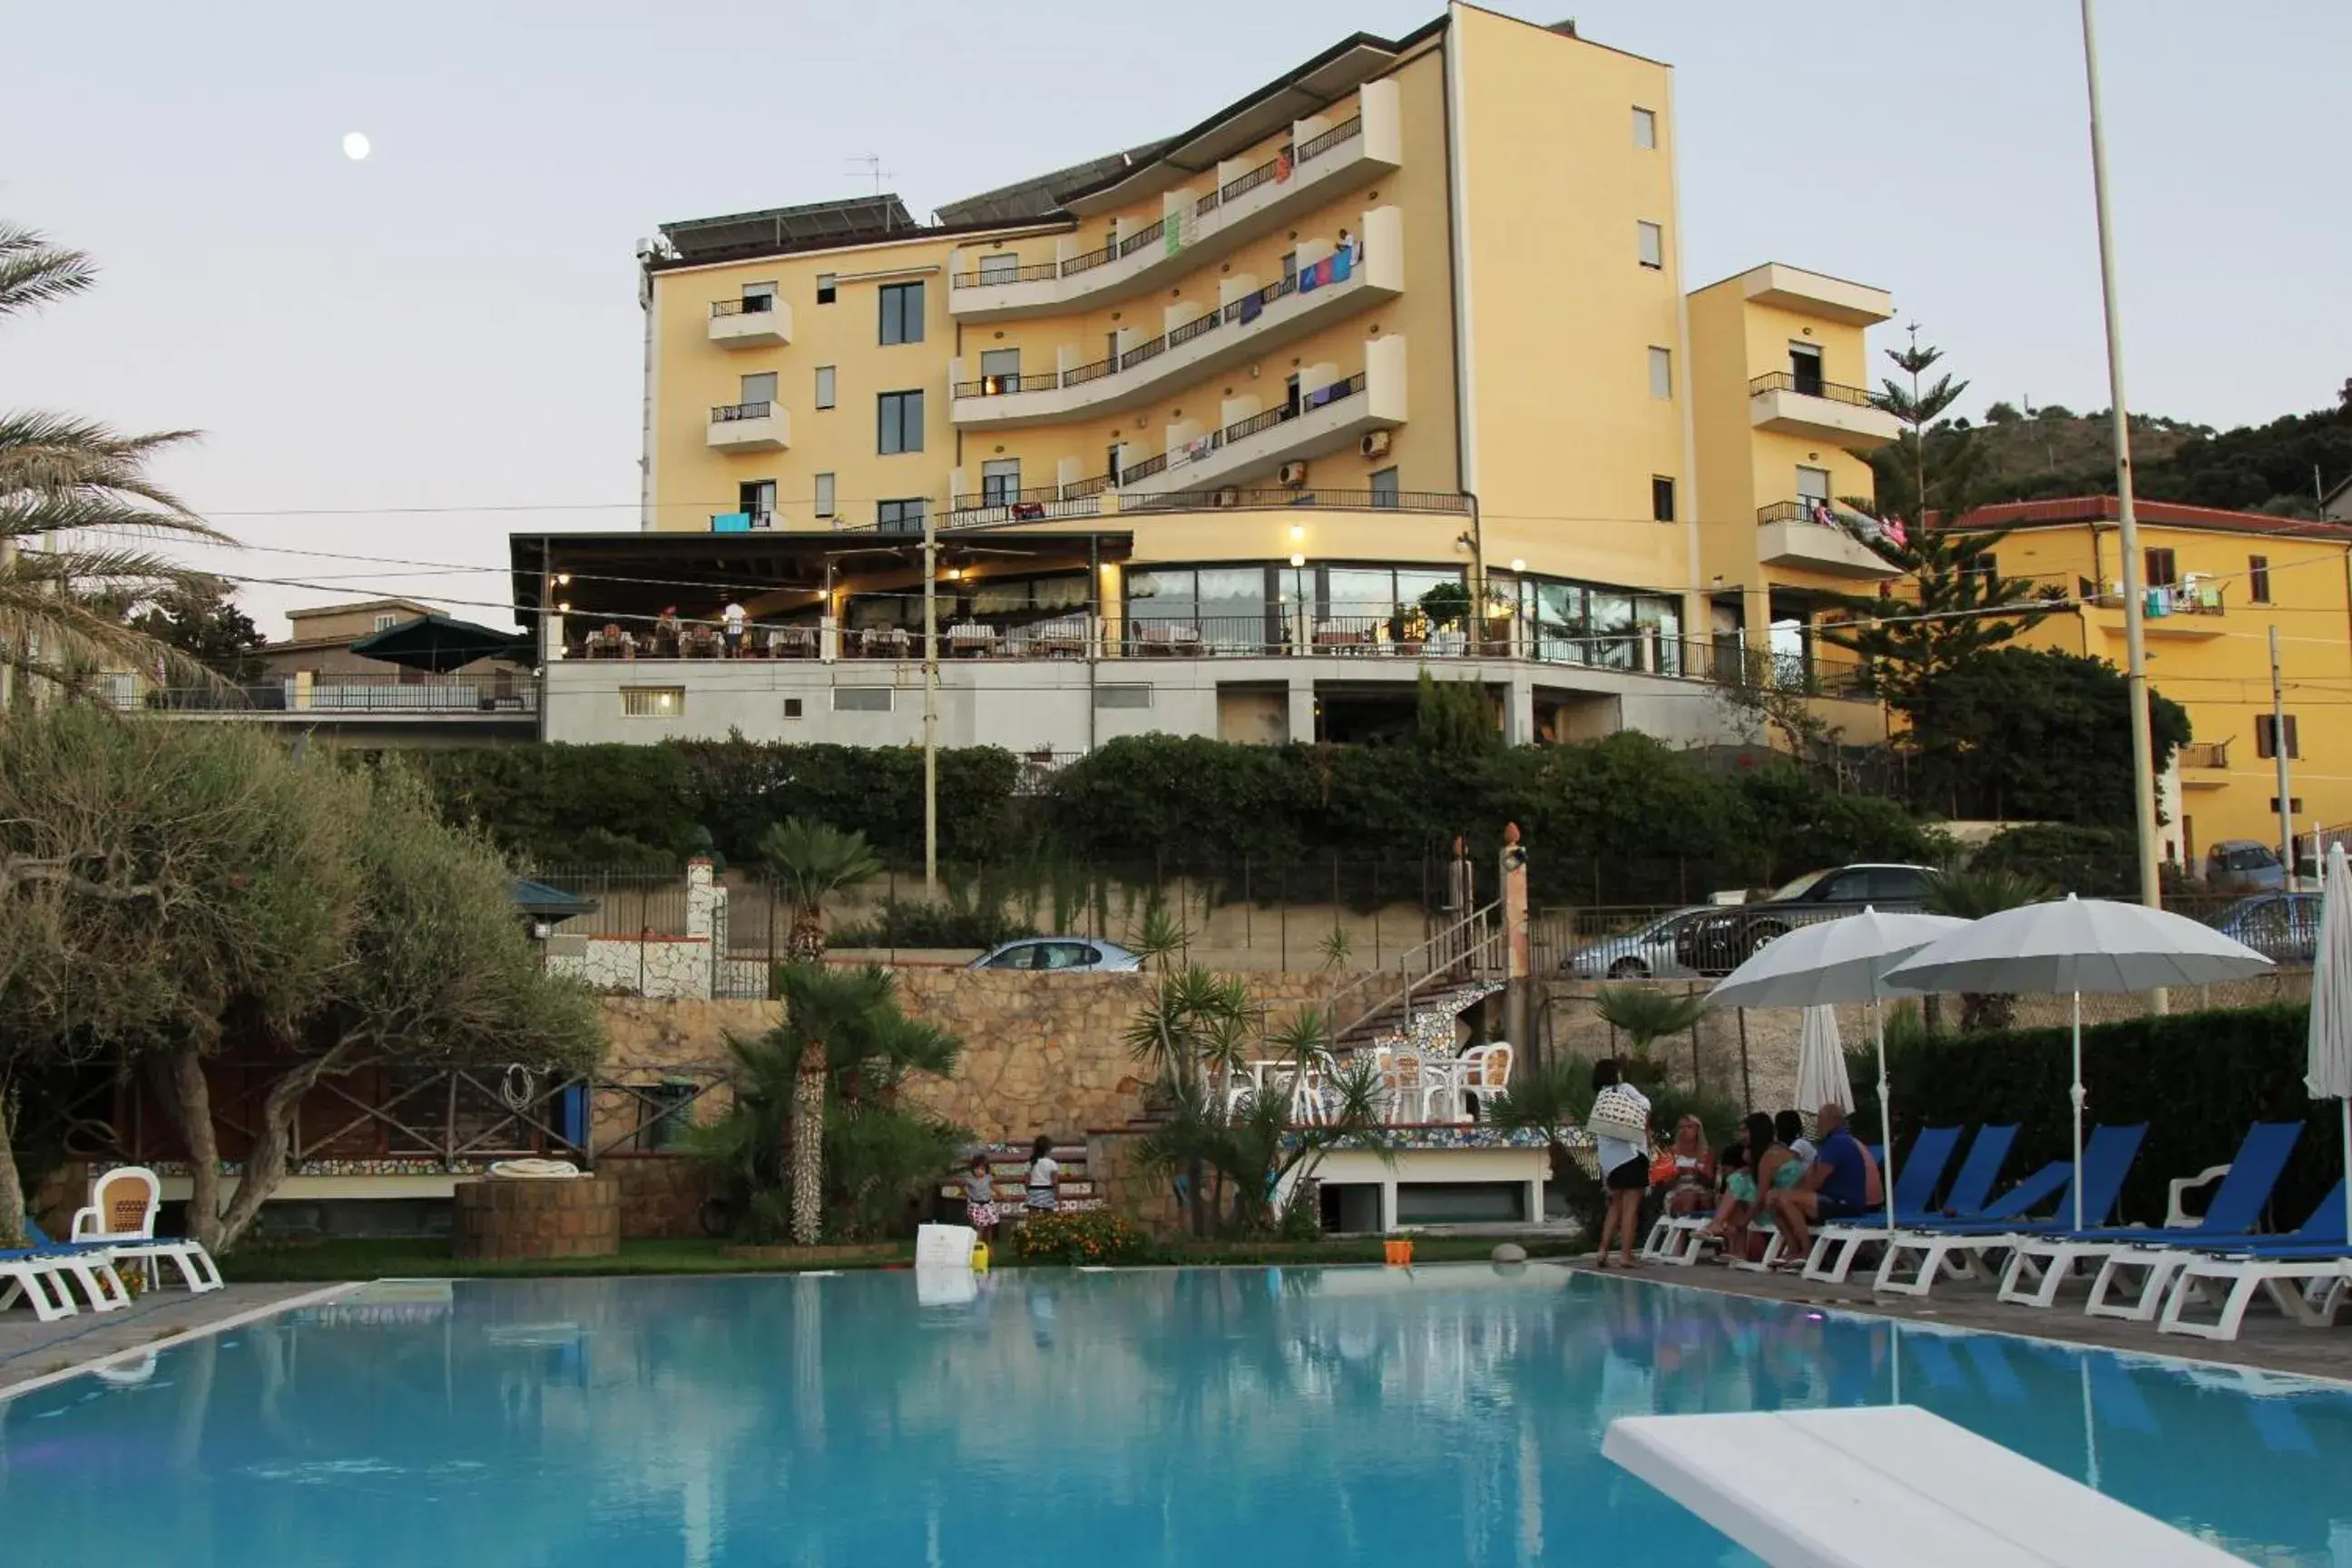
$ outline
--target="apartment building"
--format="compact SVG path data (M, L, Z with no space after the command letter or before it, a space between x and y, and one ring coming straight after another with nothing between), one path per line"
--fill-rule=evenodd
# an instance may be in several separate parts
M2143 500L2136 507L2145 600L2145 644L2151 686L2187 710L2194 737L2159 786L2166 856L2191 868L2221 839L2279 840L2278 753L2284 749L2289 764L2288 809L2296 835L2352 822L2352 726L2336 716L2352 699L2352 527ZM2069 607L2035 624L2019 641L2126 665L2123 572L2116 498L2103 496L1988 506L1968 515L1967 527L2011 529L1993 553L1992 570L2063 590ZM2284 720L2274 725L2269 637L2277 631Z
M548 738L589 741L705 733L899 744L920 735L926 580L940 644L940 739L1063 752L1149 729L1247 740L1368 738L1395 728L1423 670L1485 687L1512 740L1581 739L1629 725L1691 742L1738 738L1716 687L1769 642L1775 678L1820 691L1851 740L1885 733L1874 705L1840 699L1838 662L1813 659L1806 593L1869 577L1876 561L1810 500L1868 489L1853 448L1893 437L1892 423L1847 394L1863 381L1864 330L1893 310L1884 292L1776 263L1684 296L1671 68L1578 37L1460 5L1401 39L1356 34L1168 139L945 205L925 224L887 195L669 224L643 257L646 359L643 532L514 538L517 599L542 611Z

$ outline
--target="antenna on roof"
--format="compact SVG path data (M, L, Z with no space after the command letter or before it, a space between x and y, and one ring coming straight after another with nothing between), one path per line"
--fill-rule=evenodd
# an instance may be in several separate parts
M882 161L878 154L868 154L848 158L845 161L864 166L863 173L850 174L845 177L858 178L869 178L873 181L875 195L882 195L886 180L895 178L895 171L886 171L881 166Z

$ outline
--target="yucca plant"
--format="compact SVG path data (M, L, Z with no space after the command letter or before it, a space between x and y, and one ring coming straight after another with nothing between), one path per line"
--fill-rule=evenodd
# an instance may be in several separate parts
M824 898L873 879L883 868L862 833L842 831L825 824L795 816L771 826L760 839L760 853L792 900L793 912L786 947L792 963L815 963L822 959L825 947L823 905Z
M1649 985L1632 984L1601 987L1596 994L1596 1010L1601 1018L1631 1041L1633 1056L1647 1059L1654 1041L1691 1030L1706 1008L1703 994L1681 994Z
M1149 965L1163 971L1187 947L1191 934L1181 917L1170 910L1156 894L1139 920L1129 931L1126 945Z
M1930 912L1974 921L2001 910L2048 901L2058 896L2056 887L2028 873L2004 868L1945 871L1935 877L1924 903ZM1964 1032L2009 1027L2013 1020L2015 996L2002 994L1962 994L1960 1026Z
M195 437L186 430L123 435L100 423L51 411L0 411L0 670L37 675L71 690L87 690L92 677L107 669L128 670L215 688L220 679L195 660L110 611L110 605L165 592L201 593L206 574L123 540L123 536L231 543L147 474L151 459ZM92 285L97 271L86 253L55 245L35 230L0 223L0 320L81 293Z

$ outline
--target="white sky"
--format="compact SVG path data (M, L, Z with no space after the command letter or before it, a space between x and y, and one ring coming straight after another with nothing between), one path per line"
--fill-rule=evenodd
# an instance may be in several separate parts
M0 332L0 405L58 407L136 427L200 426L207 438L163 474L247 544L469 565L473 573L411 571L284 553L204 552L216 571L324 584L328 592L252 584L246 601L273 636L288 605L401 591L498 623L509 529L634 527L641 385L633 243L661 221L848 195L868 187L849 160L873 152L914 210L1181 129L1359 28L1394 37L1436 15L1435 0L1354 0L1330 6L1199 0L1173 8L1055 1L738 5L412 1L370 7L244 0L232 6L113 0L20 9L6 26L12 66L0 102L0 214L92 251L106 269L97 292ZM1693 286L1771 258L1883 285L1975 384L1970 411L1996 396L2100 408L2105 398L2076 8L2064 0L1892 5L1845 0L1559 0L1517 12L1677 66L1685 261ZM2352 369L2352 297L2341 285L2336 153L2352 6L2332 0L2105 0L2099 17L2134 405L2222 426L2326 405ZM363 164L341 154L348 130L374 141Z

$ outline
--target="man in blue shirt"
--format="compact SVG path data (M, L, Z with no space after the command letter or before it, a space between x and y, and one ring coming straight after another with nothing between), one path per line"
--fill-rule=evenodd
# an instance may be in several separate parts
M1816 1116L1816 1158L1795 1186L1766 1194L1766 1205L1783 1239L1783 1256L1801 1267L1811 1249L1811 1226L1815 1223L1853 1218L1873 1211L1869 1194L1871 1163L1868 1153L1845 1126L1845 1111L1834 1104L1823 1104Z

